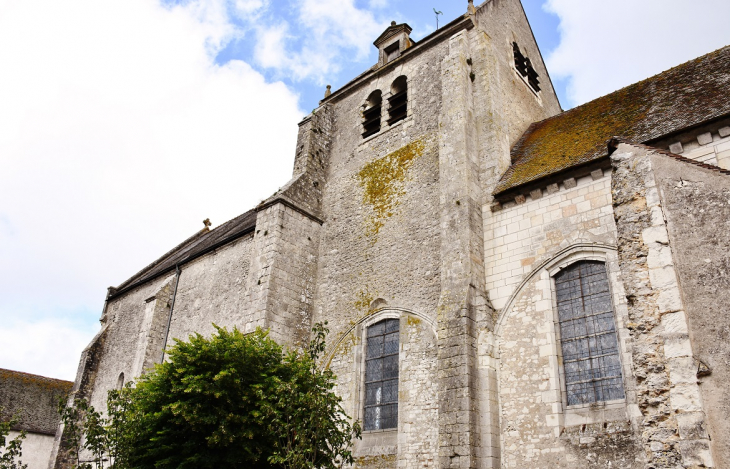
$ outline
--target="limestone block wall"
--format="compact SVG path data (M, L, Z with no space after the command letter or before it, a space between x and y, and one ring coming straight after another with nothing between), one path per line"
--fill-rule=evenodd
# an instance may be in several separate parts
M497 311L503 310L525 277L544 261L554 257L560 250L582 243L615 246L616 237L611 205L610 172L599 171L593 175L576 180L572 177L562 183L549 186L546 191L536 191L533 197L520 198L521 204L511 201L493 213L489 207L485 207L485 250L487 285L492 303Z
M319 221L303 214L291 206L281 203L275 203L258 213L253 245L252 272L246 306L251 312L246 321L245 330L249 331L256 327L269 328L271 338L282 344L293 345L300 345L308 341L310 331L320 231L321 227Z
M686 377L694 383L698 380L707 427L686 425L689 420L701 424L700 414L685 412L677 416L680 432L693 433L697 436L711 435L714 462L718 468L730 468L730 394L727 389L730 378L730 263L730 230L726 229L730 219L730 175L685 164L663 156L654 156L652 162L668 233L669 244L672 248L672 260L677 274L688 323L688 329L694 360L687 358L689 371L695 371Z
M662 148L667 149L671 152L700 162L718 166L724 169L730 169L730 119L724 119L672 137L656 145Z
M528 468L557 467L573 468L577 466L635 468L642 467L642 448L638 441L638 411L634 389L633 364L627 305L616 252L616 230L611 202L611 175L598 170L591 176L550 186L546 192L536 191L531 197L507 204L494 213L485 208L485 249L487 284L492 302L499 315L496 331L496 349L493 353L499 368L499 396L502 467ZM568 406L562 368L553 278L560 269L580 260L596 260L606 263L612 295L626 395L625 400L590 406ZM483 363L492 358L479 352Z

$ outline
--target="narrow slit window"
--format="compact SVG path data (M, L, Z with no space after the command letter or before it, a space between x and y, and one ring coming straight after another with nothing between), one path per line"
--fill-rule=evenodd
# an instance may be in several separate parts
M376 90L368 97L365 109L363 112L363 138L366 138L377 133L381 130L381 125L382 93L380 90Z
M394 81L391 87L391 95L388 99L389 105L389 114L388 125L392 125L397 122L406 118L407 117L408 97L407 79L405 76L401 76Z
M561 271L555 278L559 323L568 405L578 405L622 399L625 397L615 320L605 263L593 261L580 261Z
M386 319L369 327L367 331L365 382L364 431L381 430L397 428L398 420L398 389L399 367L399 319Z

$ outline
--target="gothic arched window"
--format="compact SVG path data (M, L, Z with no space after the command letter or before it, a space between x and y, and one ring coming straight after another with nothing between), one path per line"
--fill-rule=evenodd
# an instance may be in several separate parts
M395 80L391 86L391 95L388 99L389 103L389 116L388 125L392 125L397 122L406 118L407 114L408 93L407 80L406 76L400 76Z
M568 405L577 405L621 399L625 398L615 319L608 277L605 264L597 261L579 261L559 272L555 278L560 335Z
M125 376L123 372L118 376L118 377L116 389L119 390L123 389L125 382Z
M381 130L382 93L379 89L370 94L365 105L365 109L363 112L363 138L366 138L377 133Z
M368 327L366 352L365 383L364 430L380 430L397 428L398 420L398 389L399 367L399 319L386 319Z

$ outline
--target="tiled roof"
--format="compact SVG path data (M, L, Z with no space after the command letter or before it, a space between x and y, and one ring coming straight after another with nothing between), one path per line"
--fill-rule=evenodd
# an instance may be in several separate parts
M73 387L73 382L61 380L4 369L0 369L0 406L3 410L0 417L4 420L18 415L20 422L13 430L25 430L30 432L51 435L55 434L60 418L57 410L59 398L67 396Z
M175 270L176 265L181 265L215 248L228 243L250 232L255 228L256 220L256 211L251 210L209 231L205 229L195 234L132 277L117 287L112 297L118 296L161 275Z
M613 136L619 135L637 142L648 142L684 129L730 114L730 46L724 48L666 71L660 74L540 122L532 124L512 150L512 164L502 177L495 190L497 194L607 155L606 142ZM605 73L612 73L609 66Z

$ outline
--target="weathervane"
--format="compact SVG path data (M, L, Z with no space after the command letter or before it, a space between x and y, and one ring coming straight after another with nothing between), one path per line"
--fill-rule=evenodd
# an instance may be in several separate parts
M438 19L439 15L443 15L443 12L439 11L437 11L434 7L433 10L436 15L436 22L437 26L436 29L440 28L439 27Z

